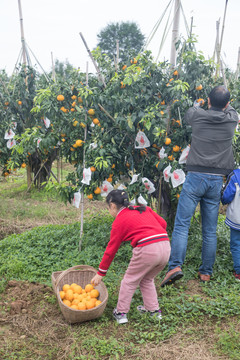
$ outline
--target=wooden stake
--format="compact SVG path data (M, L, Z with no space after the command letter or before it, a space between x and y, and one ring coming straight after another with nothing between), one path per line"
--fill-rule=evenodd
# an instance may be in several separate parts
M18 0L19 14L20 22L21 38L22 46L23 54L22 52L23 58L23 63L25 66L27 62L26 61L26 48L24 34L23 23L23 19L21 5L21 0Z
M240 48L239 46L238 52L237 67L235 75L235 79L237 80L239 75L240 67Z

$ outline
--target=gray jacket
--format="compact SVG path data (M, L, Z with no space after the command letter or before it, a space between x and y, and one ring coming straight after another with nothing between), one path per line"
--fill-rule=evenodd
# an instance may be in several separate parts
M193 107L188 110L185 115L185 120L192 128L192 138L190 150L187 160L186 166L186 170L189 171L208 173L223 175L227 175L234 169L234 160L232 148L232 139L234 135L234 132L238 122L238 115L234 108L229 106L223 111L213 107L208 110Z

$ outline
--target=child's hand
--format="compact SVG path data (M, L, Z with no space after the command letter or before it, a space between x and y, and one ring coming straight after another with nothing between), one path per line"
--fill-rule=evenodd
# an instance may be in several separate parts
M101 276L97 274L91 279L91 283L96 286L96 285L100 284L101 280L102 280L102 276Z

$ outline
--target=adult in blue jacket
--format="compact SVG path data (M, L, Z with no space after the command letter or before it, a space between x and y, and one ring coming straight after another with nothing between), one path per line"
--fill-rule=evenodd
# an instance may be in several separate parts
M236 169L229 175L226 184L222 191L222 195L221 200L223 204L229 204L227 208L226 215L225 223L230 227L230 248L232 256L233 262L234 271L234 275L237 280L240 280L240 169Z
M209 281L212 274L213 266L215 261L217 241L216 232L218 213L221 196L221 190L224 176L229 174L234 169L235 165L232 148L232 140L238 121L238 114L229 104L230 94L227 88L223 86L216 86L211 91L208 98L208 110L205 110L198 106L194 106L187 111L185 115L185 120L192 128L192 137L190 151L187 159L186 168L188 172L180 196L177 209L171 243L171 252L168 271L160 286L163 286L171 284L183 276L182 267L186 254L188 238L188 233L192 216L195 211L196 207L200 202L202 225L202 263L199 269L198 275L202 281Z

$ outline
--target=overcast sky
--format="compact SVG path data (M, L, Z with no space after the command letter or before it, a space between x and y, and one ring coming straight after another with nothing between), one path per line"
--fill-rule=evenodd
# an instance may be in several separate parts
M109 0L21 0L25 38L28 45L45 71L51 71L51 53L53 53L53 58L62 61L68 60L71 64L85 72L87 61L89 65L89 71L93 71L94 69L85 47L79 35L81 31L91 51L97 45L97 34L110 23L128 21L137 23L142 33L148 37L171 0L150 0L146 1L126 0L117 1ZM189 26L193 16L193 33L198 36L197 49L202 51L206 57L212 56L216 38L216 23L219 19L222 26L225 4L226 0L182 0L182 5L187 22ZM19 17L18 0L0 0L0 69L4 69L11 74L17 61L21 47L20 24ZM240 7L240 0L228 0L228 3L222 48L223 59L227 65L236 70L238 51L240 44L239 29ZM152 51L154 58L157 55L169 12L168 11L148 48ZM171 28L162 51L159 60L169 59L170 55ZM180 27L180 34L186 37L186 31L183 16L181 16ZM31 55L32 63L37 63Z

